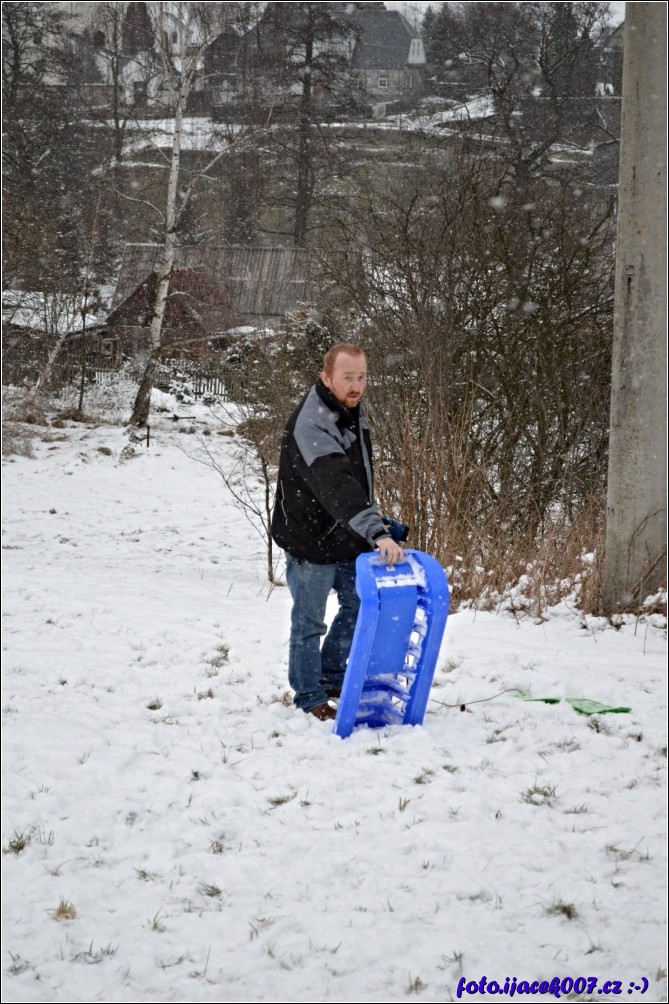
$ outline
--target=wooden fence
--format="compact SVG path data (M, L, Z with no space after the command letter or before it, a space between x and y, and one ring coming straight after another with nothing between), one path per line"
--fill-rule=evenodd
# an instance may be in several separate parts
M167 392L172 391L178 397L192 397L197 400L207 401L209 399L224 402L231 402L243 400L246 388L246 382L243 374L239 369L221 364L211 365L180 361L166 361L160 368L156 381L156 388Z
M199 364L180 360L167 361L160 366L155 383L156 388L167 392L174 391L183 399L190 396L196 400L231 402L243 400L246 392L246 381L240 369L219 364ZM68 384L77 384L82 378L82 365L85 365L85 378L89 383L102 384L113 381L121 372L121 365L98 353L87 353L86 363L73 352L63 352L56 362L50 383L53 390L57 390ZM10 357L8 353L3 353L3 384L31 384L35 382L46 361L46 352L43 348L41 353L32 353L27 357Z

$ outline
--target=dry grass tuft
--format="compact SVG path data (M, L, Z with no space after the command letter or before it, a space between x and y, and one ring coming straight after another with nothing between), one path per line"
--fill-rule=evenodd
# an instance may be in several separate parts
M6 402L3 411L5 420L9 422L16 422L29 425L46 427L50 425L41 401L30 394L16 394Z
M77 408L71 407L73 408L67 408L60 412L59 419L63 422L71 422L96 425L101 424L100 421L82 412Z
M61 899L58 906L53 912L52 915L53 919L59 921L72 920L76 918L77 914L76 909L72 903L62 898Z
M12 421L4 421L2 428L2 455L6 457L13 456L22 456L30 458L34 457L33 443L35 434L31 428L27 428L22 424Z

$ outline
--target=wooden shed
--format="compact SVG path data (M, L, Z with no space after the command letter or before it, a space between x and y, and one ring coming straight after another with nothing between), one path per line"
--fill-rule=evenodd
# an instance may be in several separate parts
M277 327L286 314L310 304L311 256L306 249L288 248L221 246L215 247L199 245L192 247L182 247L177 250L176 275L197 275L202 290L206 290L212 310L207 312L208 323L219 330L237 324L251 324L257 327ZM148 301L137 292L143 287L147 294L151 286L144 286L158 267L162 250L158 244L134 244L127 247L112 303L113 316L131 297L135 297L132 307L124 308L123 315L128 321L142 312L141 307ZM219 320L213 325L215 310L218 304ZM184 299L181 305L185 311L188 302Z
M176 268L172 275L163 324L162 341L169 356L190 359L202 359L209 356L224 344L226 331L241 322L229 297L225 295L213 280L208 270L201 265ZM131 259L130 263L135 270L128 268L122 275L114 299L115 304L107 322L108 335L117 339L124 357L140 357L148 352L150 329L158 273L153 270L155 259L150 262Z

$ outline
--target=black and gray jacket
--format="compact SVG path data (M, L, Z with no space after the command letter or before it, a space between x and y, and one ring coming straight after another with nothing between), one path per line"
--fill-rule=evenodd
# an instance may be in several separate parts
M373 549L378 538L387 534L373 495L373 477L370 436L362 404L350 409L343 407L319 378L288 421L283 437L276 497L272 523L272 536L276 543L294 557L316 563L335 563L354 560L361 553Z

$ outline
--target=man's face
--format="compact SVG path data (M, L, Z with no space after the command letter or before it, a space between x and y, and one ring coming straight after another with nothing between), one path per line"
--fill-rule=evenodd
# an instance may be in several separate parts
M336 357L332 371L329 375L324 370L321 374L322 381L331 391L340 403L348 408L355 407L361 399L365 391L367 380L367 363L364 355L341 352Z

